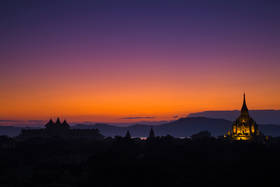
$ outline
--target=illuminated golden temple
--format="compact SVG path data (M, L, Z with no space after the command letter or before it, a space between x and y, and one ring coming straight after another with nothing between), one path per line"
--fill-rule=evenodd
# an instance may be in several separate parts
M248 108L247 108L245 95L244 93L243 104L241 109L241 113L240 115L233 124L231 130L229 130L225 136L225 137L229 138L233 140L251 140L257 137L261 136L261 134L256 123L249 115Z

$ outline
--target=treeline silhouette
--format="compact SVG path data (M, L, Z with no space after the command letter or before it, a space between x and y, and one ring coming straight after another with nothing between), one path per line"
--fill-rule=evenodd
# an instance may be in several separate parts
M131 138L129 130L124 136L108 137L103 140L83 139L63 139L58 137L48 138L37 138L23 139L11 138L4 136L0 136L0 186L27 186L31 187L46 186L64 186L145 186L206 186L220 185L227 186L245 184L250 186L262 183L268 185L272 184L278 180L278 172L280 164L279 160L280 156L280 138L271 138L269 142L264 143L250 142L231 142L222 138L213 138L209 132L204 132L194 135L190 138L179 139L169 135L158 137L152 129L147 140L142 140L138 138Z

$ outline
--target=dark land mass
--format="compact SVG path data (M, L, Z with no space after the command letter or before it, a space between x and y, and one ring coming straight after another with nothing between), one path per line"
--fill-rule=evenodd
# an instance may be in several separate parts
M149 130L153 127L157 133L158 136L162 136L171 135L175 137L186 137L190 136L195 133L206 130L210 132L214 136L221 136L225 133L231 128L232 122L228 120L220 119L216 119L201 117L191 117L193 118L187 117L189 118L183 118L167 123L155 126L149 125L138 124L126 127L120 127L107 124L94 124L90 125L86 124L81 124L73 125L72 128L77 129L90 129L95 128L99 129L102 134L106 136L112 136L110 137L119 136L123 136L129 129L131 136L136 137L144 137L148 136ZM280 136L280 125L271 125L268 124L264 125L259 125L260 130L264 134L268 136ZM0 126L0 135L15 136L19 135L20 131L21 131L22 127Z
M263 184L270 186L278 184L278 177L280 164L279 160L280 156L280 138L273 138L269 141L265 143L249 142L230 142L223 139L218 139L208 136L189 139L178 139L170 136L149 138L145 141L138 139L133 139L126 137L107 138L99 141L82 139L78 140L71 140L56 138L40 138L21 140L14 138L2 137L0 139L0 187L22 186L35 187L50 187L107 186L170 186L174 187L179 186L237 186L244 185L251 186Z
M84 129L91 128L95 128L99 129L102 134L106 136L112 136L110 137L119 136L123 136L128 129L133 137L146 137L152 127L156 131L158 136L162 136L171 135L177 137L188 137L192 135L201 131L208 131L214 136L222 136L232 127L232 122L227 120L221 119L214 119L202 117L195 117L191 118L187 118L182 118L178 120L168 123L160 125L154 126L141 125L141 124L129 126L130 127L118 127L106 124L102 124L88 125L78 124L72 128L80 128ZM280 136L280 125L259 125L261 132L268 136Z
M82 125L82 124L74 126L74 128L95 128L99 129L102 134L106 136L111 136L113 137L117 135L122 137L128 129L133 137L144 137L148 136L150 129L152 128L156 131L158 136L162 136L171 135L177 137L186 137L204 130L210 131L214 136L222 135L232 126L232 122L226 120L220 119L212 119L201 117L197 118L182 118L178 120L168 123L160 125L155 126L151 126L138 124L127 127L118 127L105 124L96 124L92 126L87 125ZM279 128L280 131L280 125Z
M0 126L0 136L5 136L14 137L19 135L22 129L39 129L42 127L27 127L11 126Z
M250 110L249 112L251 117L259 124L280 124L280 110ZM193 113L189 114L188 117L202 117L220 119L225 119L230 121L234 121L240 114L240 111L236 110L232 110L234 111L208 111Z

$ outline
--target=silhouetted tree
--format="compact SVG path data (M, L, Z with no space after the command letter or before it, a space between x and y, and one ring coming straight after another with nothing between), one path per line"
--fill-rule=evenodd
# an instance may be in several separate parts
M211 138L211 133L208 131L202 131L196 134L194 134L191 136L193 140L202 139L206 139Z

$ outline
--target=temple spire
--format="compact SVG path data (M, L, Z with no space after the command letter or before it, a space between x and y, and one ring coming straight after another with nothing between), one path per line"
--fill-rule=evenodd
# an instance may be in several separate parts
M45 125L46 128L50 128L53 127L54 123L52 119L48 120L50 121Z
M70 128L69 124L65 121L67 120L64 120L61 126L64 128Z
M58 117L56 123L57 125L61 125L60 119Z
M243 104L241 109L241 113L248 113L248 109L246 103L246 99L245 94L244 92L243 99Z
M151 139L155 138L155 134L153 128L151 128L149 135L150 140Z

